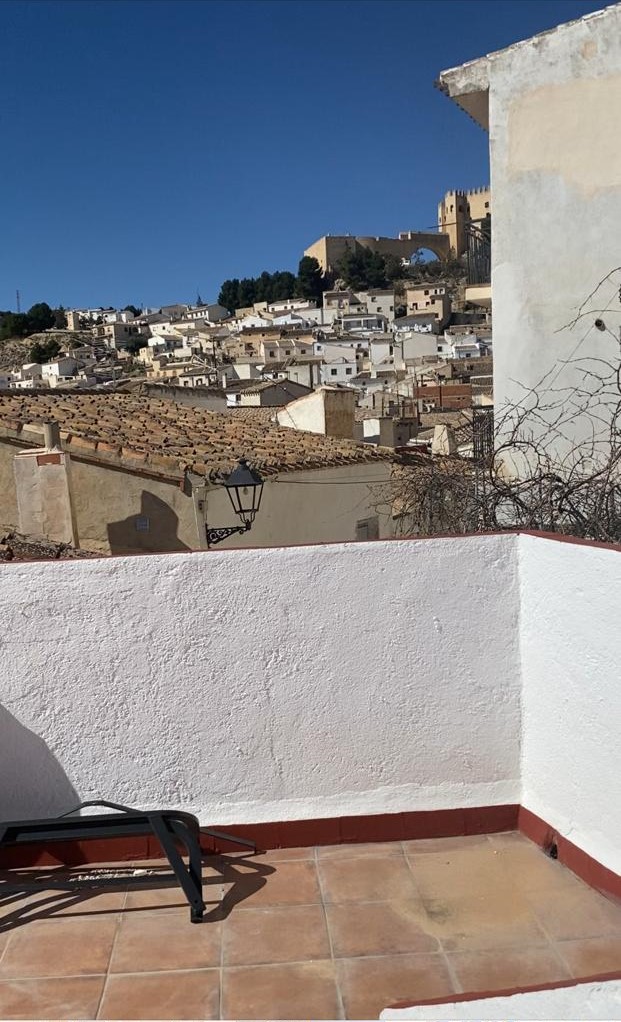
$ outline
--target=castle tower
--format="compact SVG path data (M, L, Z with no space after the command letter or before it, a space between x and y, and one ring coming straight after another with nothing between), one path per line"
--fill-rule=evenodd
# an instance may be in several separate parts
M466 225L471 220L479 220L491 213L491 194L489 186L467 191L459 191L455 190L447 192L438 206L438 228L440 232L448 235L451 248L458 257L462 255L467 248L466 231Z

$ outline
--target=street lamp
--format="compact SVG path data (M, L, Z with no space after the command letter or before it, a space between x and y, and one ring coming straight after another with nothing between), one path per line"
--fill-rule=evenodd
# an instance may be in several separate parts
M242 522L242 526L237 526L210 528L206 526L207 547L210 547L235 534L242 534L250 530L259 510L264 482L259 473L249 467L246 460L242 458L231 474L223 480L223 484L229 496L233 509Z

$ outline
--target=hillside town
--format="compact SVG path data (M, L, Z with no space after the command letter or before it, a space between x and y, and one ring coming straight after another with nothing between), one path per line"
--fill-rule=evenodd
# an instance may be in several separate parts
M489 225L491 197L488 189L448 193L439 205L436 235L409 232L396 238L327 237L307 248L299 267L315 280L315 298L295 294L230 310L219 302L176 303L155 309L60 309L55 325L5 345L1 385L0 449L6 462L7 487L0 503L0 521L26 532L104 552L163 549L180 542L177 530L137 506L135 516L149 527L125 529L123 541L109 539L111 484L97 504L99 522L76 521L75 508L89 504L87 482L83 494L72 493L78 485L78 443L120 443L131 426L129 414L163 413L168 431L165 454L190 465L216 432L222 439L218 469L228 470L243 455L261 472L303 467L291 431L317 436L306 441L312 453L314 478L334 465L334 440L347 447L346 462L365 465L372 456L394 467L408 456L473 458L473 432L485 430L493 411ZM20 423L19 441L24 442L28 423L55 421L72 460L70 511L43 527L31 497L11 485L16 421ZM392 507L373 513L371 497L362 502L366 513L350 523L333 513L335 490L322 490L316 507L332 524L319 530L318 515L288 514L281 488L280 511L269 531L269 542L366 538L394 534L396 517ZM371 259L385 271L391 258L393 280L385 287L359 286ZM196 498L189 513L190 527L180 526L186 549L204 545L202 528L195 534ZM158 457L159 443L146 432L140 438L149 462ZM424 262L420 244L433 245L440 257ZM180 430L192 446L192 456L172 436ZM281 447L289 452L285 463L271 464ZM76 420L90 424L81 439L75 433ZM257 435L274 439L257 449ZM113 425L106 435L97 432L111 419ZM31 358L16 365L27 350ZM116 408L125 409L117 424Z

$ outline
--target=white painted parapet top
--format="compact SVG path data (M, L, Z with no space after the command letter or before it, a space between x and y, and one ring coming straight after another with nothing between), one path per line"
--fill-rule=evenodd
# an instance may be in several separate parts
M435 1005L422 1005L399 1009L385 1009L380 1016L381 1022L408 1022L445 1020L480 1021L504 1019L535 1020L611 1020L621 1018L621 980L613 980L606 982L588 983L546 990L520 993L509 996L500 996Z
M69 808L77 800L103 798L138 806L176 806L196 811L202 823L251 822L501 804L519 801L520 729L517 550L513 535L476 538L179 554L66 562L3 564L0 577L3 614L0 779L0 817L46 815Z

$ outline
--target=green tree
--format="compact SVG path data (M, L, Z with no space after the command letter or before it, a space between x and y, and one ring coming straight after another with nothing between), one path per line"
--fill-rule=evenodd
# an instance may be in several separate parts
M28 315L21 313L7 312L2 314L0 321L0 340L5 340L12 337L24 337L30 332Z
M53 310L54 322L54 329L67 329L67 320L64 308L61 306Z
M235 278L223 281L218 297L218 303L228 310L232 315L236 308L240 307L238 299L240 283L239 279Z
M252 306L257 299L256 295L257 291L256 278L244 278L239 281L238 298L238 307L241 308Z
M365 290L371 288L383 288L387 286L385 261L382 255L366 248L361 248L355 251L348 250L338 264L338 274L352 290Z
M263 271L260 276L254 279L254 301L260 302L263 301L269 302L273 299L274 282L272 274L268 273L267 271Z
M53 311L47 303L43 302L34 305L29 309L27 315L29 323L29 332L35 333L44 331L54 326L54 322L55 316Z
M384 268L386 280L390 284L407 276L407 268L403 264L402 259L398 256L391 254L387 254L384 258Z
M298 274L296 284L296 294L300 297L314 300L320 303L322 298L322 294L326 287L326 282L319 263L314 257L304 256L300 261L298 267Z
M289 271L276 271L272 276L272 293L271 302L294 297L296 293L296 287L297 281L295 275Z
M143 335L138 335L131 338L125 345L126 350L132 355L136 355L139 350L147 346L147 340Z
M124 307L123 311L128 311L132 313L137 319L141 314L142 310L135 306L130 304Z
M41 364L54 360L61 351L61 345L53 338L43 342L35 342L30 349L29 356L30 361Z

